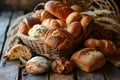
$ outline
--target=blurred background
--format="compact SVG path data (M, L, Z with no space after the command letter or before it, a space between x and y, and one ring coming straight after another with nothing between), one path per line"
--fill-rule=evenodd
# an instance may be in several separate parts
M20 10L18 9L28 11L32 11L36 4L43 2L49 1L47 0L0 0L0 10ZM119 8L120 8L120 0L115 0L115 1ZM59 1L60 1L61 0L59 0Z

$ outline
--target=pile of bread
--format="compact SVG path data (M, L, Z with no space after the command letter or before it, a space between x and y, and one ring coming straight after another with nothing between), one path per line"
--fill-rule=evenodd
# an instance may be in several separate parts
M60 49L72 47L73 45L78 44L79 40L76 40L84 33L85 33L89 26L91 29L90 24L94 21L93 18L91 16L83 14L80 14L81 8L80 8L76 5L71 6L71 7L64 5L64 4L57 1L47 1L49 2L45 3L44 8L43 10L37 10L30 16L23 19L18 26L19 26L19 32L22 34L30 36L34 38L43 40L45 44L46 44L54 48L58 48ZM116 51L116 47L112 41L103 39L104 40L100 40L91 38L84 41L84 47L81 49L73 53L72 54L71 58L63 58L63 57L65 54L60 53L63 55L58 59L54 60L51 64L51 67L54 72L61 73L69 73L73 71L75 66L73 66L74 64L83 71L90 72L94 71L104 66L106 59L105 57L108 56L114 55L115 51ZM18 58L22 57L28 60L26 63L26 70L31 73L36 74L38 74L43 73L48 71L50 64L49 60L42 56L38 56L31 58L32 56L32 52L29 51L29 48L28 48L21 47L26 45L19 45L19 48L18 46L10 49L8 53L4 56L4 58L8 58L11 60L20 59ZM84 38L85 35L81 37ZM30 57L25 57L28 56Z

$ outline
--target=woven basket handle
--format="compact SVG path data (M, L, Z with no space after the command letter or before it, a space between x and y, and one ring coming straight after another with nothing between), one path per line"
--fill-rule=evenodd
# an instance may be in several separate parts
M45 3L41 3L37 4L34 8L33 12L34 12L40 7L44 7Z

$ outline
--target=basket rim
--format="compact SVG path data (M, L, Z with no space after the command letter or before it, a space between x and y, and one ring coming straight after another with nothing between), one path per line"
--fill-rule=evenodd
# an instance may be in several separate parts
M18 31L17 34L18 37L22 37L22 38L31 40L45 42L40 38L34 38L34 37L23 34Z

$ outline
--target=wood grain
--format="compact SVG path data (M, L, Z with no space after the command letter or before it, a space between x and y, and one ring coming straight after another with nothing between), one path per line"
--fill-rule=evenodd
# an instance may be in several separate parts
M76 69L76 72L77 80L105 80L104 77L104 75L102 73L102 69L98 70L94 72L90 73L85 72L79 69Z
M104 73L106 80L120 80L120 70L109 63L107 63L104 68Z
M18 80L19 74L19 68L18 67L19 61L8 61L5 63L6 64L2 66L2 64L0 64L1 65L0 74L0 79L3 80ZM5 40L1 43L5 44L1 46L4 46L2 52L2 56L6 54L9 48L9 45L8 47L10 37L13 37L11 36L7 36L7 32L10 24L12 20L13 22L18 16L23 15L23 12L21 12L21 15L19 11L17 11L12 13L14 14L9 16L11 16L10 18L7 13L6 11L3 15L2 13L2 16L0 18L3 18L3 20L6 19L6 22L5 23L3 22L5 24L9 24L5 26L7 26L5 30L4 28L4 31L1 32L4 32L3 36L5 36L4 39ZM2 61L5 59L1 58L1 62ZM10 14L9 11L8 13ZM7 74L9 75L4 75ZM0 24L2 24L1 22Z

